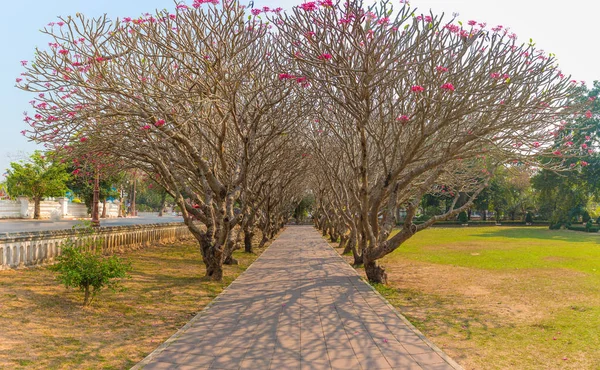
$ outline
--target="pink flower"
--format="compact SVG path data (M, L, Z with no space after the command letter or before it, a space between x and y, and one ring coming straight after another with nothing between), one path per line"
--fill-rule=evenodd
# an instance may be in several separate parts
M425 16L424 19L426 23L431 23L432 21L432 17L430 16Z
M22 66L26 66L28 62L25 60L24 60L20 61L20 62Z
M500 74L498 73L491 73L490 76L491 78L496 79L500 78Z
M556 150L552 152L554 153L553 154L557 156L561 156L562 154L560 150Z
M586 119L587 118L592 118L592 112L589 110L585 112Z
M72 174L75 175L79 174L80 173L80 169L74 169L76 170L72 171Z
M406 115L402 115L396 118L396 120L400 122L404 125L405 124L409 121L409 117Z
M471 26L475 26L477 23L477 21L471 20L469 22L468 20L468 25Z
M89 139L85 137L81 137L83 138L80 138L80 142L82 142L82 143L87 141Z
M585 150L586 149L588 148L588 145L584 143L581 145L581 148Z
M437 66L436 69L438 72L443 73L448 71L448 68L441 66Z
M539 142L535 142L534 141L533 146L536 148L540 147L540 143Z
M19 83L23 80L20 78L16 78L16 82Z
M424 87L423 87L419 85L415 85L411 87L411 91L416 92L416 93L423 92L425 90Z
M332 55L328 53L324 53L319 56L318 55L318 59L325 60L330 60L332 57Z
M455 86L454 88L453 84L449 83L446 83L442 85L441 88L449 91L455 91Z
M333 3L332 0L322 0L324 1L320 1L319 4L320 5L323 7L333 7Z
M315 11L317 8L317 6L315 2L307 2L302 4L301 3L300 8L301 8L306 11Z
M156 121L155 125L158 127L160 127L164 125L165 124L165 120L161 119L160 119Z
M591 136L587 135L585 137L586 141L589 141L591 138Z
M261 12L261 10L259 9L252 9L251 12L254 16L256 16L260 14Z
M588 162L584 161L580 161L581 166L585 167L586 166L588 165Z
M376 22L380 25L382 25L389 24L390 20L389 17L384 17L380 19Z
M61 49L59 52L60 54L65 55L69 53L69 51L65 49Z
M144 126L140 128L143 130L148 130L152 127L149 125L144 125Z
M308 31L304 33L304 36L309 39L316 34L314 33L316 32Z
M292 75L287 73L281 73L282 74L279 74L278 78L280 79L278 80L292 79L296 77Z
M195 8L199 8L202 4L209 3L213 4L214 5L218 5L220 1L216 0L194 0L194 2L192 6Z

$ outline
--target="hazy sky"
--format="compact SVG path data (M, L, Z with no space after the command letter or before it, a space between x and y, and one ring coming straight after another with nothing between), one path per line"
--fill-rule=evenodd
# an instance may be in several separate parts
M522 42L527 42L531 37L540 49L557 54L562 71L578 80L584 80L590 85L593 80L600 80L599 57L600 51L596 41L597 29L595 25L600 6L596 1L584 0L557 1L537 0L505 0L501 1L479 0L412 0L411 5L423 13L428 13L430 8L435 14L445 13L450 16L454 13L459 13L459 19L464 21L473 20L487 23L489 27L501 24L517 34ZM32 60L34 47L45 48L49 40L38 31L58 16L73 15L78 12L91 16L98 16L106 12L111 17L135 16L161 8L174 9L173 0L98 0L94 1L68 0L39 0L21 1L11 0L3 2L3 19L0 23L0 33L3 38L3 51L0 60L0 110L2 114L0 121L0 180L10 161L21 158L35 149L34 145L19 133L27 127L22 120L24 111L32 112L28 102L32 96L15 88L15 79L22 71L19 60ZM282 7L287 9L303 1L281 0L254 0L256 6ZM400 0L391 0L395 5Z

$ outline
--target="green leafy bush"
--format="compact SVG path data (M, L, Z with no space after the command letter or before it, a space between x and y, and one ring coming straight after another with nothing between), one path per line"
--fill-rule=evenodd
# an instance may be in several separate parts
M457 219L460 222L458 223L464 224L468 222L468 216L466 212L465 211L461 211L463 212L460 212Z
M75 246L74 240L70 240L62 246L62 253L57 259L57 263L49 267L49 269L58 273L56 279L67 288L79 288L84 294L84 306L90 305L97 293L104 288L108 288L113 291L120 287L121 280L130 277L128 273L131 269L131 264L123 260L117 256L103 256L96 243L90 242L82 247Z
M600 228L596 226L597 227L592 226L588 228L586 223L586 225L571 225L567 226L567 229L575 231L592 232L598 232Z

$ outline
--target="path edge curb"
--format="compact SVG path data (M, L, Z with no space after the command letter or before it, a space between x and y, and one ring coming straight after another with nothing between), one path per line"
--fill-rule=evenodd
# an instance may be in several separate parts
M286 228L284 227L271 242L268 247L263 250L260 256L259 256L234 280L227 286L199 312L183 326L180 328L171 336L139 362L129 369L132 370L140 370L144 367L149 364L151 360L160 354L176 340L197 321L201 319L207 310L215 304L221 296L224 293L234 284L236 280L246 273L253 266L256 261L262 257L262 254L268 250Z

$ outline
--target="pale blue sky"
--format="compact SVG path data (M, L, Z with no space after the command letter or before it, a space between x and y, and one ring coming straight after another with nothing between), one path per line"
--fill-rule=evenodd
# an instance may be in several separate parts
M465 21L473 19L494 26L500 24L510 27L524 43L532 37L539 47L558 56L562 71L579 80L584 80L590 84L594 80L600 80L600 51L597 47L597 30L594 26L600 7L595 1L583 0L558 1L536 0L505 0L501 1L479 0L412 0L411 4L426 14L430 8L436 13L460 13L459 19ZM32 96L15 88L15 78L22 72L19 60L31 60L35 46L45 47L49 41L38 30L61 15L73 15L77 12L96 17L106 12L112 18L127 16L135 16L158 9L175 7L172 0L98 0L94 1L68 0L10 0L3 2L3 19L0 23L0 32L2 36L3 52L0 61L0 110L2 114L0 121L0 177L11 161L22 157L35 149L35 145L29 142L19 132L27 127L22 120L24 111L31 111L28 103ZM254 0L256 6L282 7L286 9L303 1L283 0ZM392 0L392 4L398 4L399 0Z

